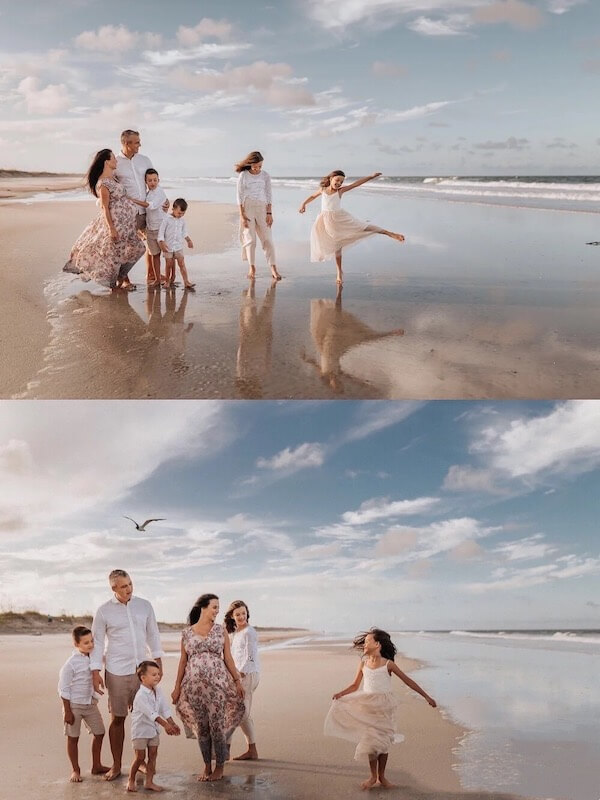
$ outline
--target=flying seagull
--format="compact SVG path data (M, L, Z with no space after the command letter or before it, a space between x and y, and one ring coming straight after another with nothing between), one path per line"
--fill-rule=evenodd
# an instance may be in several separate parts
M145 532L146 526L150 523L156 521L164 521L165 518L159 518L147 519L141 526L134 520L130 517L123 515L125 519L126 518L130 520L135 524L136 530L141 532Z

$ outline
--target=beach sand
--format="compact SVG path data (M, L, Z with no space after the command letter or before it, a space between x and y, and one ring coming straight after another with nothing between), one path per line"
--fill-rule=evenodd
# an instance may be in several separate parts
M237 242L237 212L234 204L192 201L186 217L195 248L185 259L197 292L145 290L143 259L131 272L139 291L115 294L60 271L74 240L95 212L93 203L79 199L3 204L0 222L6 291L0 296L0 343L3 349L0 398L160 398L313 399L344 398L389 399L524 398L547 399L600 397L600 336L596 317L600 294L595 251L584 244L596 215L422 201L385 201L380 197L356 197L356 215L390 225L396 215L404 218L407 241L403 246L382 236L369 239L346 253L344 292L336 292L333 265L308 263L307 240L311 221L297 214L294 191L283 190L275 225L279 268L285 280L272 285L259 250L256 282L249 287ZM212 194L219 200L230 196L228 188Z
M18 175L6 170L0 170L0 199L13 199L26 197L38 192L58 192L81 188L85 179L83 175L38 175L32 174Z
M231 762L226 765L226 779L218 784L200 785L194 779L201 767L196 741L162 735L156 780L177 795L200 797L253 798L304 800L364 797L358 785L367 774L367 765L353 761L353 744L321 735L323 722L332 694L347 685L353 678L357 662L356 655L342 647L318 649L278 649L262 651L261 683L255 694L253 708L260 759L256 762ZM3 732L3 793L8 797L92 800L120 796L125 787L125 777L111 784L89 774L89 736L82 731L79 747L83 784L70 785L61 718L61 707L56 691L58 670L71 652L70 636L63 634L35 636L0 636L0 671L3 676L0 721ZM401 726L406 740L391 750L387 775L400 788L389 791L371 789L369 797L401 797L406 800L507 800L512 796L496 793L462 791L452 767L454 752L464 731L413 693L403 688L398 680L396 687L401 705ZM177 667L177 657L167 657L162 689L169 696ZM232 754L240 753L245 741L238 730L232 742ZM399 667L414 673L416 662L400 658ZM103 749L104 764L111 759L106 736ZM129 762L131 752L127 738L123 763ZM105 699L100 705L106 724L108 717Z

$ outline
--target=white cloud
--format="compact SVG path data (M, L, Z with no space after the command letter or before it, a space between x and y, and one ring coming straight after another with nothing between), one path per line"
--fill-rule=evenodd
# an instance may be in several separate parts
M342 521L348 525L364 525L377 520L401 516L421 514L429 511L439 502L439 498L429 497L421 497L410 500L390 501L386 498L376 498L363 502L357 511L349 511L342 514Z
M271 458L259 458L256 463L258 468L287 472L285 473L295 472L301 469L321 466L324 462L325 458L325 451L323 445L316 443L304 443L293 449L288 447L281 451Z
M584 558L571 555L556 560L554 563L523 569L506 570L499 574L496 580L466 584L464 588L469 592L476 594L497 590L505 590L522 589L555 581L583 577L587 575L600 573L600 558Z
M596 468L600 463L600 402L591 400L562 402L546 415L527 418L496 420L482 430L471 446L473 452L484 454L494 468L501 470L514 478L536 477L541 473L576 474Z
M251 44L227 44L205 43L186 50L182 50L174 49L162 51L154 50L147 50L143 52L144 59L154 66L161 67L166 67L187 61L215 59L228 59L250 48Z
M460 546L491 535L499 531L500 527L486 527L474 518L465 517L445 520L420 527L407 526L397 527L389 530L380 537L375 547L375 553L381 560L377 568L382 569L391 568L401 563L410 562L431 558L442 553L453 553L455 558L457 553L461 556ZM462 552L463 557L467 551Z
M402 19L416 13L451 14L457 11L467 11L489 3L489 0L309 0L308 4L310 16L326 29L339 29L358 24L371 23L375 26L385 28L392 26Z
M467 465L451 465L444 479L443 488L448 491L467 492L479 492L483 491L493 493L500 491L497 484L498 478L492 470L475 468Z
M191 47L206 39L216 38L214 39L226 40L232 35L233 25L226 20L217 20L210 18L203 18L198 24L192 27L180 26L177 31L177 39L182 45Z
M123 25L106 25L101 27L96 31L84 31L74 39L76 46L82 49L99 52L113 54L130 50L140 46L153 47L159 46L162 38L159 34L149 32L143 33L131 31Z
M589 1L587 0L547 0L549 12L559 15L566 13L572 8L578 5L585 4Z
M71 101L71 97L65 84L50 84L40 89L40 82L38 78L30 76L21 81L18 86L17 91L24 99L29 113L49 115L54 115L69 108Z
M545 542L545 538L543 534L537 534L518 540L505 542L493 549L493 552L499 555L508 561L527 560L533 560L540 559L557 551L557 547Z
M462 14L454 14L442 19L432 19L427 17L421 16L408 23L407 27L417 33L427 36L455 36L465 34L472 25L472 20L468 15Z

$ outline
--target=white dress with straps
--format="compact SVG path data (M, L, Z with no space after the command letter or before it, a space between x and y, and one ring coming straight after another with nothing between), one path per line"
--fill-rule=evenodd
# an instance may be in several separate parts
M391 745L403 741L404 736L397 732L396 718L398 702L391 688L391 676L388 670L388 660L380 668L372 669L363 664L363 685L361 690L351 693L333 701L325 721L324 728L325 735L337 737L357 743L354 759L359 759L365 756L372 757L389 752Z
M311 262L323 261L332 259L337 251L352 245L363 239L378 233L381 229L359 220L341 208L341 197L339 192L329 193L323 190L321 194L321 211L314 223L311 232ZM365 230L370 226L372 230Z

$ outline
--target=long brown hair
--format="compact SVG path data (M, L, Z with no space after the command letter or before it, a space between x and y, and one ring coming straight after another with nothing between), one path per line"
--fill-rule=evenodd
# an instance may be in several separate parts
M96 186L104 169L105 162L109 160L112 157L113 153L111 149L102 149L96 153L90 166L86 178L86 182L90 190L94 196L98 197Z
M337 176L346 177L344 172L340 170L334 170L327 175L322 178L319 185L323 188L329 187L332 177Z
M258 151L252 151L242 160L235 165L235 171L238 173L249 170L252 165L264 161L262 154Z
M244 601L240 600L236 600L231 603L224 617L224 622L227 632L232 633L236 630L236 624L232 613L238 608L245 607L247 614L247 619L249 622L250 614L248 607Z

